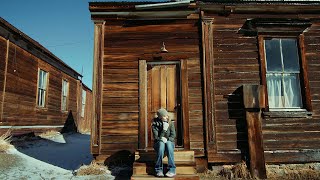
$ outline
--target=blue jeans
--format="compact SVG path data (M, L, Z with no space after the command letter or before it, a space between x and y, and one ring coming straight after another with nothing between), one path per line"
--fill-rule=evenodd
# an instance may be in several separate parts
M174 143L170 141L168 141L165 143L161 141L159 141L154 144L154 148L157 153L156 156L155 172L157 173L159 172L163 172L163 160L162 162L165 153L167 154L168 158L168 171L175 174L176 168L174 160Z

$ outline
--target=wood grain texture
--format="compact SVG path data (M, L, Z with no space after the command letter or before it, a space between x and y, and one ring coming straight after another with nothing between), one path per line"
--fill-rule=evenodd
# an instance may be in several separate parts
M12 42L6 40L1 37L0 39L1 63L0 73L1 79L1 98L2 110L1 115L2 119L1 121L3 126L35 126L33 127L13 130L13 133L25 133L34 131L38 133L42 130L36 127L39 126L61 126L61 128L51 128L52 129L61 129L65 124L67 120L72 120L76 126L78 125L79 115L79 87L80 81L68 75L61 70L49 64L37 56L42 56L32 54L21 48ZM46 71L48 74L48 83L45 107L43 108L37 106L37 95L38 73L40 69ZM61 105L62 99L61 95L62 89L62 80L66 80L69 84L67 100L67 111L61 111ZM46 131L50 130L50 128L43 128L42 131ZM87 123L91 121L91 119L89 119L84 121ZM2 53L3 50L7 51ZM90 128L88 124L87 128Z

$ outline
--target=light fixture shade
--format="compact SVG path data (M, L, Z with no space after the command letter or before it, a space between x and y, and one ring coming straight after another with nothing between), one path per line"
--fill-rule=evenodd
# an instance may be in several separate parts
M161 48L161 52L163 52L167 53L168 51L165 47L165 43L163 41L163 44Z

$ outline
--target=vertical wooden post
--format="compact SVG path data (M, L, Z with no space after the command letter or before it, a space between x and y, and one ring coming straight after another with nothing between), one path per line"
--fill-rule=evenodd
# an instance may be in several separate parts
M5 95L6 88L7 74L8 65L9 53L9 48L10 42L8 39L7 41L6 54L5 65L4 80L4 82L2 94L1 110L1 118L0 120L2 123L3 119L3 111L4 107Z
M188 100L189 96L188 89L188 77L187 60L181 60L181 80L180 78L181 84L182 104L182 108L183 126L183 141L184 149L189 150L190 148L190 141L189 122L189 104Z
M103 66L104 44L104 27L105 23L106 22L103 21L99 22L95 22L94 33L94 60L93 81L93 114L91 144L91 151L95 154L100 153L101 149L101 132L100 130L102 122L102 90L103 84L102 86L103 80Z
M215 137L214 110L214 83L213 79L214 77L213 46L213 18L207 17L205 17L204 12L201 13L202 25L202 48L203 54L202 52L203 58L202 67L204 83L204 98L206 125L206 135L207 151L211 151L212 152L216 151L215 142Z
M147 121L147 67L146 60L139 60L139 143L138 148L141 149L145 149L148 145L148 138L146 133L148 132Z
M243 97L244 105L246 113L246 117L248 132L249 156L250 154L250 171L252 176L262 179L267 179L266 171L264 154L263 141L261 123L261 109L265 107L265 102L264 87L261 85L243 85Z

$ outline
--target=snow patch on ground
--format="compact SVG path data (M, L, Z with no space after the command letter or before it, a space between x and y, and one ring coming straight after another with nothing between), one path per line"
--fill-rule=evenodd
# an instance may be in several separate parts
M36 137L26 141L24 140L15 144L17 149L12 149L7 153L0 153L0 179L6 179L10 180L21 179L73 179L114 179L114 177L109 174L89 176L74 176L73 171L77 169L84 164L89 164L93 159L90 150L90 135L80 134L76 133L70 134L63 134L59 137L54 137L53 141L49 139L44 139Z

